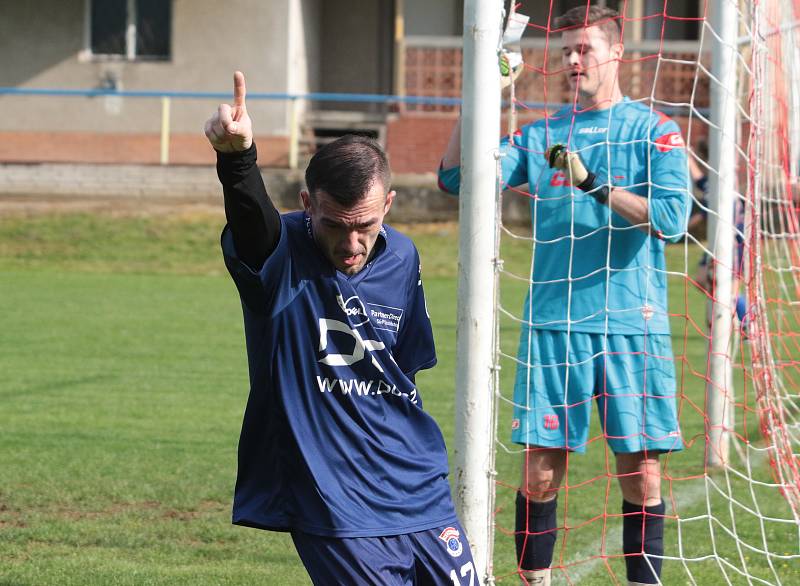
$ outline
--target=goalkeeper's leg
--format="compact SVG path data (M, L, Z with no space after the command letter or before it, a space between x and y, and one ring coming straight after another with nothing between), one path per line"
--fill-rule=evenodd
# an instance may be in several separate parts
M557 535L556 498L566 470L567 452L579 453L585 451L590 426L591 396L595 378L593 359L596 353L590 334L521 328L519 359L514 391L514 418L512 422L512 442L526 446L521 488L516 505L516 546L519 572L524 583L546 586L550 579L550 568Z
M660 493L660 465L657 453L651 454L639 452L617 454L617 471L623 496L623 544L628 580L630 585L655 584L659 582L664 551L663 539L665 506Z
M523 489L517 494L515 536L518 565L523 584L530 584L538 586L548 586L550 582L550 571L557 534L556 512L558 491L564 476L566 465L566 451L559 449L534 448L526 449L526 460L523 467Z
M597 399L601 422L609 445L616 455L617 471L623 498L623 544L629 585L659 583L664 548L663 538L665 508L661 496L661 474L659 453L681 451L682 441L678 424L676 398L677 394L670 335L607 335L603 390Z

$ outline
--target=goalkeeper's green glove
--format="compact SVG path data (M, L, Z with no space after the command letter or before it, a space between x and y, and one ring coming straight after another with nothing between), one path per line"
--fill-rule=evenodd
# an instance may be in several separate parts
M556 144L546 150L545 156L551 168L556 168L565 172L571 184L594 198L599 203L603 204L607 203L610 189L607 185L599 183L595 174L586 169L578 154L569 152L563 144Z
M515 68L511 69L507 55L503 53L499 57L499 64L501 76L501 91L506 89L523 73L523 64L519 64Z

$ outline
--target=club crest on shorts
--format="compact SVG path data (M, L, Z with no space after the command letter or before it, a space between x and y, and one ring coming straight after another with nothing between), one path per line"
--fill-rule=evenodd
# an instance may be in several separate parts
M550 430L555 430L559 428L559 423L558 416L553 414L544 415L543 422L544 428Z
M453 557L457 557L460 556L463 550L462 544L459 538L460 534L456 528L452 527L446 527L439 536L439 539L443 541L446 545L448 553Z

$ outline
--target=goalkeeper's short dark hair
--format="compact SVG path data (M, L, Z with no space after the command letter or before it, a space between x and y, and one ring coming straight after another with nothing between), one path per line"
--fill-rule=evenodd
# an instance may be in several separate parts
M555 20L555 29L563 29L561 31L592 26L597 26L602 30L610 44L621 42L622 35L621 24L620 25L621 18L618 11L608 8L593 5L588 7L584 6L578 6L571 9Z
M387 194L391 183L391 173L386 155L379 143L373 139L365 136L349 134L325 145L314 154L305 172L305 181L309 193L313 198L317 192L324 192L341 205L349 207L356 203L372 188L376 181L380 181Z

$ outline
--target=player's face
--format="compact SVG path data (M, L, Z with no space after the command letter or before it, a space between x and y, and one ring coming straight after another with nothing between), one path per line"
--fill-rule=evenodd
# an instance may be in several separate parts
M322 252L339 271L349 275L357 274L368 263L385 216L391 206L395 192L385 193L383 184L377 181L354 205L347 207L341 205L323 191L316 192L313 197L303 190L301 194L306 212L311 219L314 240Z
M580 99L605 99L611 95L618 82L618 64L624 48L621 43L610 44L604 32L597 25L582 29L566 30L562 35L562 61L566 70L571 90L577 89Z

